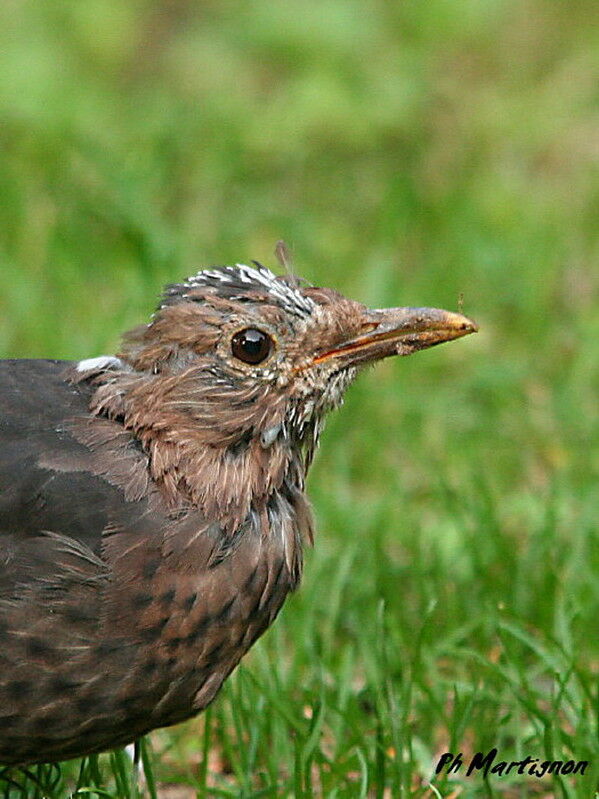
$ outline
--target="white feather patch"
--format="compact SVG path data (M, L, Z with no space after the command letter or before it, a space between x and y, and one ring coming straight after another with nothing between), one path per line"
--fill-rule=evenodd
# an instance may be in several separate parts
M120 369L125 368L125 364L120 359L115 356L98 356L100 357L91 358L80 361L77 366L77 372L98 371L106 369Z

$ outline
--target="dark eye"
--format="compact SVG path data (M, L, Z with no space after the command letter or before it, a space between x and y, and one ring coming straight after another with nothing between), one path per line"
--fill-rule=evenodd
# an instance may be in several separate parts
M247 328L236 333L231 340L231 347L233 355L240 360L249 364L259 364L267 358L271 352L273 347L273 340L269 335L260 330L253 328Z

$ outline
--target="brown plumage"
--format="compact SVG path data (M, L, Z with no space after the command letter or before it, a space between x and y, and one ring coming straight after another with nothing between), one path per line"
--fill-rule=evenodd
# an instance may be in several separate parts
M168 288L150 324L126 334L121 355L73 363L53 361L1 361L0 373L0 763L21 764L60 760L126 744L152 729L182 721L205 708L246 651L276 617L287 594L297 586L302 572L302 543L312 540L312 520L303 487L325 413L340 402L344 391L362 365L395 354L403 355L474 332L476 325L461 315L433 309L371 310L328 289L305 286L298 280L276 276L259 265L209 269Z

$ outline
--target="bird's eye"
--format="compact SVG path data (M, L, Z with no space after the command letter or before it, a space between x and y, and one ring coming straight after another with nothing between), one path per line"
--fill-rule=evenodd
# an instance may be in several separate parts
M260 330L253 328L247 328L236 333L231 340L231 348L234 356L245 363L252 364L258 364L265 360L271 353L273 346L273 340L269 335Z

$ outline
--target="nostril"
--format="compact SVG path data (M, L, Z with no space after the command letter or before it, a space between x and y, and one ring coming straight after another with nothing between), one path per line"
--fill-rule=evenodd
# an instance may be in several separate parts
M365 334L366 334L375 330L379 327L379 323L368 322L363 324L362 324L360 329L360 333Z

